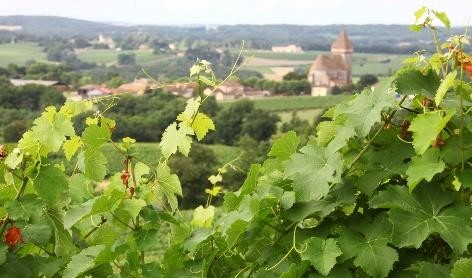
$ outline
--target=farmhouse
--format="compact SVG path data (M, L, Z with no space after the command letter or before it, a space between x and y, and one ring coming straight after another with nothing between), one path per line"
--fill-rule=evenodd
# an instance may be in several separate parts
M136 79L132 82L123 84L116 89L115 89L113 93L117 94L124 93L133 93L137 95L142 95L144 94L155 87L155 82L150 79L144 78L139 78L141 79Z
M312 90L311 92L312 96L324 96L329 94L334 86L340 87L346 85L351 84L352 80L352 61L353 47L352 43L349 39L346 31L344 29L332 45L330 54L320 54L314 62L311 67L308 74L308 80L311 84Z
M87 99L109 95L112 93L112 89L106 87L102 85L98 85L90 84L89 85L85 85L81 87L77 90L77 96L71 98L74 100L80 100Z
M293 45L281 46L273 46L272 48L272 52L277 53L303 53L302 47L295 45L291 44Z
M240 99L242 98L253 99L261 98L266 96L270 96L270 92L267 91L257 90L253 88L242 85L240 82L233 80L229 80L224 83L217 88L213 93L217 101L222 101ZM212 89L208 88L204 90L204 95L209 95L212 91Z

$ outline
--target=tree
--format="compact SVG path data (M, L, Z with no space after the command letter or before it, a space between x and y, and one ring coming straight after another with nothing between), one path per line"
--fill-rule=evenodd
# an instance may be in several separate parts
M243 100L234 103L220 111L215 118L215 125L218 127L216 132L210 137L214 142L218 143L222 143L228 145L233 145L238 140L241 135L242 131L242 126L247 115L251 113L254 109L254 103L247 100Z
M267 111L259 109L257 109L246 115L244 122L242 126L242 134L246 134L258 141L264 141L270 139L272 135L277 132L277 122L280 121L280 117Z
M362 75L357 83L357 84L360 89L366 88L364 87L370 86L379 82L378 78L374 75L370 74L365 74L367 75Z
M283 76L283 80L287 80L285 81L292 80L305 80L307 79L307 75L302 73L299 73L292 71Z
M16 142L21 139L21 138L23 134L28 128L26 124L23 120L17 120L10 123L4 127L3 132L3 140L6 142Z
M135 55L134 53L120 53L118 56L118 64L121 65L135 65L136 62Z

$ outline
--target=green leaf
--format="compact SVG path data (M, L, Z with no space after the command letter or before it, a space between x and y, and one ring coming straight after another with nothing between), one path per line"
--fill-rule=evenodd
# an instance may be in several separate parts
M36 177L33 181L33 185L38 195L49 205L55 205L62 199L68 195L65 195L68 190L68 182L63 172L59 169L51 165L40 167L39 171Z
M51 228L49 225L45 224L28 224L23 228L22 232L22 236L25 242L32 242L36 244L44 244L48 243L51 236Z
M180 181L177 175L171 174L170 169L166 164L160 163L157 168L156 179L156 184L153 186L157 192L161 195L165 196L167 200L173 211L177 208L177 199L175 195L182 196L182 190L181 186Z
M52 107L48 107L45 112L42 113L41 117L35 120L33 128L31 129L33 133L35 138L44 146L50 151L57 152L60 148L62 144L66 139L66 136L74 136L75 132L71 121L65 114L61 113L57 113L56 108Z
M60 220L60 216L49 211L46 214L50 223L53 228L54 232L54 240L55 238L54 251L55 255L61 257L66 257L71 254L74 253L76 249L73 243L72 239L70 235L64 228Z
M30 217L37 214L41 212L45 204L39 199L38 199L36 195L29 194L22 196L21 201L15 200L10 200L4 203L4 207L7 212L9 216L12 220L22 220L29 221Z
M298 146L300 142L300 138L298 137L294 131L289 131L276 140L272 146L270 151L268 155L274 157L275 157L281 160L285 160L289 159L292 154L296 153Z
M69 190L72 204L81 204L87 200L88 200L94 197L93 194L93 189L88 187L90 187L90 182L83 174L79 173L80 174L75 174L71 177L70 182Z
M336 240L330 239L325 240L320 238L312 237L304 241L304 246L306 243L306 250L300 254L301 259L310 261L317 271L323 275L327 276L336 263L336 258L343 254L337 245Z
M408 176L408 185L410 192L417 186L420 181L424 179L429 182L437 174L442 172L446 167L445 163L441 160L440 155L440 150L436 148L437 149L429 149L421 156L417 156L413 157L405 174Z
M423 16L427 9L424 5L423 7L422 7L415 12L415 23L417 23L422 16Z
M246 195L252 193L255 189L257 184L257 180L260 174L261 166L260 164L252 164L245 180L243 184L240 189L240 195Z
M133 219L137 217L142 208L146 206L146 202L144 200L140 199L123 199L121 203L121 208L127 212Z
M198 229L192 232L192 233L191 237L184 242L183 246L185 250L189 251L192 258L194 254L197 249L201 243L208 239L213 233L213 231L209 229L204 228L202 229Z
M470 258L462 258L457 261L454 264L453 268L451 272L451 278L468 278L472 272L472 259Z
M285 191L280 200L280 201L282 208L287 209L291 208L294 205L296 197L295 196L295 192L291 191Z
M318 146L309 145L300 149L300 153L292 155L285 168L285 176L293 180L293 191L295 192L297 201L307 201L320 199L328 194L331 185L339 182L342 169L342 162L340 154L338 153L331 154L323 148Z
M439 106L441 103L448 90L452 87L453 87L457 72L455 69L454 71L450 72L442 81L436 93L435 100L436 106Z
M44 148L41 148L41 144L39 142L36 138L32 131L28 131L23 134L22 139L19 140L18 146L24 154L30 155L34 157L37 155L41 154L41 155L45 156L45 153Z
M420 184L411 195L405 186L390 186L386 191L382 191L370 201L370 206L374 208L390 208L388 213L390 222L394 225L393 232L393 241L397 247L410 247L419 248L425 239L430 235L437 232L452 248L457 254L461 254L472 241L472 229L471 224L472 208L459 204L454 204L455 198L452 193L442 190L440 186L435 184Z
M177 125L174 121L174 123L168 126L163 134L162 139L160 143L161 150L164 158L168 159L171 155L176 153L178 149L183 155L188 156L191 147L192 139L188 136L194 134L194 131L189 127L185 125L180 125L177 130Z
M177 118L177 120L183 122L187 123L188 126L190 126L192 120L199 109L201 102L200 97L196 97L198 98L192 98L188 99L184 112L180 113Z
M199 141L200 141L205 137L209 130L215 130L215 126L211 118L210 118L206 115L203 113L199 112L196 116L191 126L198 140Z
M96 200L97 199L92 199L80 205L75 206L71 206L67 211L64 218L64 227L65 229L69 229L76 223L86 216L89 215Z
M356 232L346 228L342 228L338 240L339 245L343 253L343 258L346 260L355 257L353 262L355 266L361 267L368 275L375 277L386 277L392 269L393 265L398 259L398 255L395 249L387 246L391 239L392 226L384 216L380 215L371 223L365 223L359 226Z
M397 103L394 94L394 90L390 88L391 79L387 79L380 84L374 91L367 89L350 101L342 103L336 106L335 115L336 118L342 115L346 117L344 125L352 127L358 135L363 137L368 135L373 125L381 121L381 112L385 109L391 107L396 107Z
M98 148L109 140L110 140L110 135L111 135L107 126L105 126L102 122L102 126L94 125L88 126L84 131L82 135L82 140L86 147L93 148Z
M79 154L79 167L86 177L98 182L103 180L106 175L107 171L106 164L107 164L107 160L103 152L98 149L89 148Z
M95 259L98 255L98 254L104 250L105 246L101 245L92 246L82 250L80 253L71 257L71 261L67 265L64 271L63 276L65 278L74 278L87 271L95 266Z
M451 27L450 21L446 13L444 12L440 12L433 10L434 15L440 20L447 29L450 29Z
M74 136L64 142L63 147L64 152L67 160L70 161L79 148L83 145L82 144L80 137L76 136Z
M319 123L318 123L316 127L316 132L317 130L316 137L317 135L316 139L319 146L324 146L330 142L332 138L336 136L337 134L337 125L335 121L323 121Z
M6 255L8 251L8 247L6 245L0 244L0 266L4 264L5 263L7 259Z
M439 111L427 112L423 114L419 115L413 119L410 126L408 130L413 133L413 145L415 149L416 153L420 155L424 153L441 132L446 125L455 113L453 110L449 110L444 113L443 111Z
M155 249L157 244L162 240L162 235L158 230L152 229L150 230L138 230L135 234L135 240L137 245L137 249L140 251L147 251Z
M212 226L213 219L215 214L215 207L211 205L205 208L201 205L195 209L193 214L193 218L191 222L194 227L203 228L203 227L207 228L211 228Z
M20 164L23 160L23 153L21 153L19 148L14 148L11 153L6 157L5 161L5 165L9 167L8 168L12 169L16 169Z
M440 78L433 70L429 70L424 74L416 68L411 67L407 67L400 70L396 73L395 84L397 88L397 92L404 95L422 95L431 99L434 98L433 92L436 92L440 84Z

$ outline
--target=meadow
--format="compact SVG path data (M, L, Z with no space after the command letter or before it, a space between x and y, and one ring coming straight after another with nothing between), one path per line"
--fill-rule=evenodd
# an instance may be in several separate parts
M246 62L245 69L257 71L261 73L268 78L277 80L281 80L282 76L278 76L281 67L285 67L289 70L293 70L295 68L300 68L307 69L313 62L319 54L328 53L323 51L308 51L301 53L275 53L270 51L252 50L245 51ZM387 54L353 53L353 76L356 77L366 74L383 75L390 75L396 70L401 67L403 60L409 56L407 55Z
M77 52L77 57L84 62L101 64L108 65L116 64L118 59L118 55L122 53L134 53L136 58L136 64L144 65L146 64L153 63L162 59L172 57L172 55L154 55L152 49L142 49L130 51L119 51L112 49L88 49Z
M17 43L13 44L0 44L0 66L4 67L10 64L24 65L26 62L34 60L40 62L47 62L46 55L43 50L38 44L34 43Z
M321 109L333 106L345 100L349 96L341 95L331 95L329 96L320 97L304 96L290 96L270 97L253 100L255 107L263 110L276 112L283 111L288 111L310 109ZM233 101L229 101L219 104L223 107L229 105Z

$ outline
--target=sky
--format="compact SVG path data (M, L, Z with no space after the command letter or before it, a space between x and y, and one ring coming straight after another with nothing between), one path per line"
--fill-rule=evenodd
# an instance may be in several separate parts
M104 22L116 22L142 24L175 25L196 24L294 24L313 25L336 24L368 24L372 23L391 24L412 24L414 11L423 5L447 12L454 26L470 25L472 14L472 0L325 0L0 0L0 15L49 15L69 17Z

